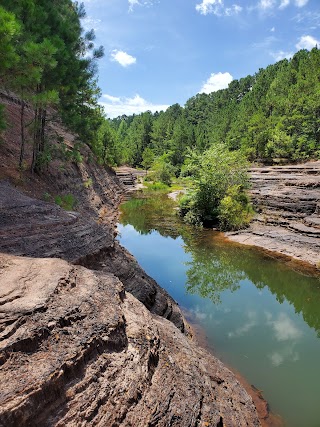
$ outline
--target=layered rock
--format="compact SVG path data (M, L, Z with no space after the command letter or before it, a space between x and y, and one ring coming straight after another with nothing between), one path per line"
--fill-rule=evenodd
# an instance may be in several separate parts
M246 244L259 246L271 251L278 252L309 263L316 266L320 260L320 160L297 165L292 165L255 168L251 168L252 198L257 213L255 220L250 228L241 232L228 234L232 240Z
M251 399L231 373L217 359L200 349L170 322L149 312L138 300L124 290L123 284L113 275L90 270L56 259L41 259L0 255L0 324L1 328L0 425L8 427L18 426L170 426L260 426L259 421Z
M131 255L117 243L114 240L114 234L112 223L101 220L96 221L87 214L76 212L66 212L58 206L28 197L19 191L7 182L0 182L0 252L22 256L41 257L52 257L64 259L73 263L114 273L122 281L128 291L145 304L148 309L174 322L177 327L184 331L184 324L182 315L176 304L169 294L144 272Z

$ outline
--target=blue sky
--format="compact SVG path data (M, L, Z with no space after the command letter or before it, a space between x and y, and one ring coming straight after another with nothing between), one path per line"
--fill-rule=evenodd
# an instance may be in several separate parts
M154 111L163 109L177 102L183 106L188 98L202 92L208 93L226 87L232 79L238 79L254 73L270 64L286 57L290 57L301 48L311 49L316 44L320 45L320 0L84 0L87 16L83 21L83 27L87 29L94 28L96 35L96 44L105 46L105 57L99 61L99 82L103 95L101 99L108 117L115 117L122 114L131 114L149 110Z

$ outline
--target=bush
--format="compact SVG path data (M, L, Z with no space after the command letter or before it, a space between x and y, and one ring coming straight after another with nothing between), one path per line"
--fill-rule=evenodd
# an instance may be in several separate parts
M195 224L206 223L212 223L217 224L224 229L233 229L240 228L249 222L251 216L249 214L251 208L249 200L245 193L249 185L249 177L247 171L248 164L244 156L239 152L231 152L223 144L218 144L213 146L201 155L197 156L194 155L188 169L193 170L194 182L194 188L191 193L182 198L180 202L180 213L187 221Z
M253 211L251 207L250 202L248 196L244 193L242 188L238 185L234 185L228 189L226 196L220 201L219 208L219 216L218 214L220 228L223 230L233 230L243 228L247 226L251 220Z

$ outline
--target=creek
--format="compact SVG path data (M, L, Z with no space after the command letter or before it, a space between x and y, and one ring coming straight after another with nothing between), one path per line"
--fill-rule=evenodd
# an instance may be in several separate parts
M209 345L217 357L240 373L251 384L261 390L273 413L282 416L287 427L320 427L320 280L292 269L291 264L270 257L255 248L239 245L226 241L222 234L211 230L191 227L182 222L174 209L175 203L165 195L158 194L150 197L135 197L122 205L118 239L135 257L144 270L160 284L204 331Z

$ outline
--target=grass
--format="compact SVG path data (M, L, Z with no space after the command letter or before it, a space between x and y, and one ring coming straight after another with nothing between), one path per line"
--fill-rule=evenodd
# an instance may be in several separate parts
M151 183L145 182L146 190L149 191L159 191L168 192L172 188L167 185L160 182L155 182Z
M65 195L61 195L63 196L57 195L55 198L55 203L64 209L68 211L73 211L76 204L76 200L75 197L71 194L67 194Z

